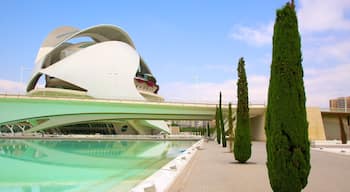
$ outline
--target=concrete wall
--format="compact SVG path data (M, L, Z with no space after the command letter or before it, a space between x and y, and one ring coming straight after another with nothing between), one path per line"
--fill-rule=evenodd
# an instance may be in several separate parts
M316 107L308 107L307 110L307 120L309 125L308 129L309 133L309 139L312 140L324 140L326 139L324 125L322 120L322 116L320 110L320 108Z
M325 140L326 136L324 127L321 114L320 109L316 107L308 107L307 110L307 120L309 124L308 130L309 132L309 139L312 140ZM251 129L251 136L252 140L257 141L265 141L266 139L264 125L265 127L265 114L263 114L254 117L250 119ZM339 131L339 127L337 130Z
M254 117L250 119L251 135L251 139L254 141L264 141L266 140L265 133L264 124L265 126L265 114L263 114Z
M340 135L340 127L339 120L337 116L324 116L323 118L323 122L325 129L325 135L327 140L332 140L337 139L335 140L340 140L341 136ZM347 123L347 119L345 118L343 118L344 129L346 133L346 135L348 139L350 138L349 129Z
M178 126L171 126L169 127L170 129L170 133L175 135L180 134L180 127Z

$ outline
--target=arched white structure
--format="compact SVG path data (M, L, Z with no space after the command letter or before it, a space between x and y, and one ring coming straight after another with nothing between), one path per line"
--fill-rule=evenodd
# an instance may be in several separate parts
M89 97L105 99L136 100L163 101L163 98L157 94L158 88L156 81L148 67L136 50L135 46L128 34L118 27L111 25L98 25L82 30L72 27L65 26L56 29L48 35L40 48L36 58L34 71L27 86L27 91L29 95L35 95L39 92L52 91L67 94L67 90L70 94L82 93ZM147 134L146 127L169 132L168 126L162 121L133 121L129 123L140 133ZM38 79L44 75L45 77L45 89L37 89ZM84 38L84 42L73 42L80 38Z

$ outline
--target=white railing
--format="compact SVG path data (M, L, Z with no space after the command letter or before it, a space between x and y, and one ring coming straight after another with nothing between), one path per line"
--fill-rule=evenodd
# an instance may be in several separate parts
M75 134L70 135L54 134L32 133L21 133L18 132L14 133L0 133L0 137L19 138L42 138L63 139L91 139L96 140L101 139L114 140L199 140L203 137L202 136L190 135L102 135L98 134L92 135L85 135Z
M136 103L147 103L166 104L170 104L185 105L205 105L211 107L218 105L218 104L212 101L204 102L206 101L197 101L199 102L194 101L190 101L170 100L165 100L164 102L150 101L134 100L126 98L124 99L102 99L94 98L94 99L82 97L66 97L58 94L55 96L54 94L50 93L51 94L49 95L53 97L38 96L28 96L24 94L14 94L0 93L0 97L17 98L31 98L51 100L55 100L58 98L64 100L69 100L76 101L74 100L85 101L100 101L109 102ZM265 107L265 104L258 104L260 103L254 104L250 103L250 105L262 107ZM228 104L223 104L223 107L226 108L228 107ZM234 106L237 104L231 104Z

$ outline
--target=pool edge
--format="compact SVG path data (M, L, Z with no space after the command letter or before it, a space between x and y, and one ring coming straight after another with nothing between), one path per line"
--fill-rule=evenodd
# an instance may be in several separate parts
M0 139L30 139L37 140L35 139L46 140L144 140L165 141L199 141L201 138L201 136L189 135L190 136L176 135L170 135L166 136L160 135L45 135L43 136L39 134L34 134L36 135L0 135Z
M202 146L204 140L201 139L195 143L190 147L188 148L181 154L172 160L162 167L157 171L142 181L137 185L130 190L132 192L157 192L166 191L170 188L177 178L191 161L200 147Z

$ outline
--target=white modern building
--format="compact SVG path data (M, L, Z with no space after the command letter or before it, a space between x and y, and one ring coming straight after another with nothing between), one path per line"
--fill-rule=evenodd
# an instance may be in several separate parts
M128 34L119 27L111 25L98 25L86 29L80 30L76 28L66 26L55 29L45 39L40 48L36 58L34 71L27 86L27 94L31 96L41 96L83 98L125 100L148 101L162 102L164 99L157 94L159 87L155 78L152 74L148 66L137 51L135 46ZM77 125L69 125L69 129L80 127L84 131L86 126L99 128L103 123L108 128L108 133L121 134L156 134L162 131L169 132L169 128L164 121L148 120L134 120L120 121L99 122L82 122Z

